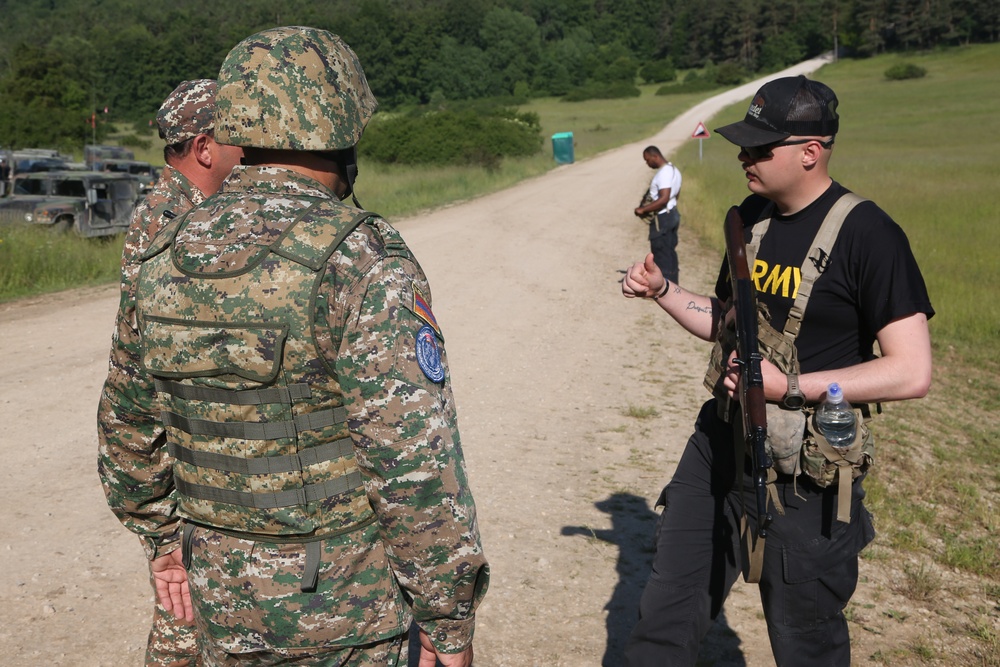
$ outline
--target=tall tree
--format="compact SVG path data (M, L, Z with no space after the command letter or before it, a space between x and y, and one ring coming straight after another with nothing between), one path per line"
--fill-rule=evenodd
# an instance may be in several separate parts
M491 68L497 75L498 93L513 94L514 86L519 82L527 83L532 80L535 68L541 56L541 43L538 27L530 17L510 9L494 8L485 17L479 34L485 46L484 51Z
M31 45L20 45L17 49L18 57L10 73L0 84L0 145L11 148L38 147L50 147L68 149L81 145L92 133L87 124L92 115L91 96L86 84L87 74L79 62L70 61L63 53Z

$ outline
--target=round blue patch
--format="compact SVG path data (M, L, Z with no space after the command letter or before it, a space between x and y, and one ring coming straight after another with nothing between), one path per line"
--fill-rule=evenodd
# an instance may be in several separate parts
M416 335L416 355L419 367L432 382L439 383L444 380L445 374L441 361L441 357L434 330L430 326L424 325Z

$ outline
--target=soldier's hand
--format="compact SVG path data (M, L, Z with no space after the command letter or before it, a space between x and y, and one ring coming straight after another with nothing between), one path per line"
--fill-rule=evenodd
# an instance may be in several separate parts
M157 597L161 605L177 618L192 621L194 617L186 571L183 564L181 549L172 552L151 561L151 569L155 585Z
M423 630L419 630L419 636L421 647L419 659L418 667L435 667L438 661L445 667L471 667L473 660L473 648L470 644L467 649L459 653L453 654L446 654L438 653L431 642L427 634Z
M658 294L662 289L665 283L665 278L653 259L653 254L649 253L643 262L637 262L629 268L622 282L622 291L625 298L648 297Z

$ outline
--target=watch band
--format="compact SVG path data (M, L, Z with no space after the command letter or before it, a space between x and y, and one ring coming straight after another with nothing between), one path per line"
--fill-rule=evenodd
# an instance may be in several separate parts
M787 389L782 401L783 405L787 408L792 409L800 409L805 403L805 398L799 387L799 378L797 374L787 374Z

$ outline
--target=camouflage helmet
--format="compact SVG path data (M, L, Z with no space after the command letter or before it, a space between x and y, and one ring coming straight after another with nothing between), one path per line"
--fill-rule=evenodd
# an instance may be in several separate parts
M357 56L341 38L327 31L305 27L281 27L262 31L243 40L230 51L219 70L215 138L221 143L238 146L291 150L320 151L347 149L357 144L367 123L377 108L377 102L369 87Z

